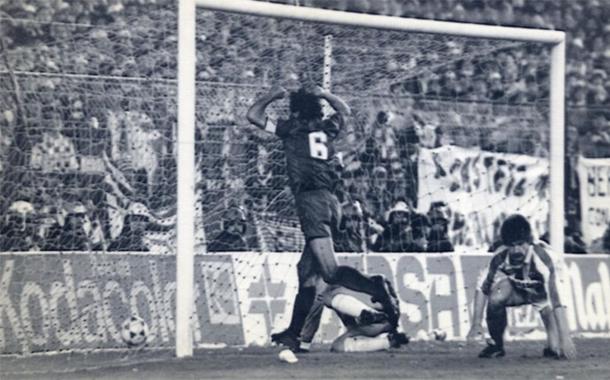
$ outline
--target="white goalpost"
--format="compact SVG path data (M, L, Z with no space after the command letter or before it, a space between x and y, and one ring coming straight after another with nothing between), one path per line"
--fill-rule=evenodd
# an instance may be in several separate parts
M469 24L362 14L302 7L247 0L179 0L178 37L178 92L177 197L178 219L177 230L176 317L176 357L187 357L193 354L192 320L194 300L194 267L195 243L194 236L195 216L194 212L195 196L195 119L196 11L197 7L212 11L218 11L346 26L405 32L448 35L460 37L517 41L545 44L551 47L549 82L549 112L550 140L549 144L550 182L549 229L551 245L555 251L563 252L564 230L564 115L565 32ZM329 69L331 60L330 37L327 38L324 59L324 67ZM324 71L324 87L329 86L330 71Z
M176 300L176 353L177 357L191 356L193 351L191 318L193 310L194 243L195 214L194 216L195 186L195 75L196 56L195 51L195 22L196 10L194 0L180 0L178 12L178 85L177 177L177 216L176 285L177 289Z

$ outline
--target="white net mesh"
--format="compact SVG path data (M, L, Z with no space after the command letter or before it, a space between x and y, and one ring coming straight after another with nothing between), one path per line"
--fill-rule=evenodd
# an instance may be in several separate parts
M2 138L0 146L0 243L2 275L0 350L3 354L26 354L83 350L88 353L101 349L126 349L128 344L123 337L124 321L139 315L149 325L147 348L169 348L174 345L175 257L176 172L175 165L176 103L175 63L176 59L175 12L171 8L151 10L131 24L99 18L94 23L1 18L3 56L0 65L0 103ZM148 351L135 356L131 350L128 354L83 358L79 366L66 365L59 372L151 359ZM21 372L45 372L29 362L31 368L20 368Z
M336 251L431 252L461 251L484 252L497 240L499 227L506 216L517 211L529 217L539 238L548 231L549 190L548 133L548 66L537 65L535 71L525 63L534 59L548 61L548 50L541 45L343 27L214 12L199 12L198 31L199 76L197 121L202 138L198 151L200 157L203 216L208 251L257 251L232 257L241 308L245 343L268 344L269 334L286 326L291 313L290 302L297 289L295 269L298 256L284 253L303 250L304 242L285 174L282 142L250 125L245 118L249 105L273 85L282 85L292 91L308 81L323 84L325 36L332 36L331 91L348 101L353 113L338 143L343 157L342 182L338 195L344 207L343 225L352 237L335 237ZM473 289L478 271L477 260L456 262L449 256L347 255L340 260L370 273L382 273L394 280L403 301L403 328L411 335L419 337L433 326L443 326L456 336L462 324L457 315L443 312L459 294L471 295L469 291L456 290L458 278L465 277L465 289ZM383 241L385 231L392 231L391 214L403 208L411 215L407 233L397 240ZM317 337L326 341L338 335L337 319L325 316ZM242 239L226 240L222 224L242 219ZM288 117L288 101L283 99L270 106L267 113L275 117Z
M548 51L542 46L509 41L474 39L334 26L202 11L198 30L201 64L199 77L221 83L200 82L198 100L202 106L198 118L201 128L210 134L203 144L203 159L222 164L213 166L217 173L203 174L204 181L225 180L225 186L213 190L226 201L209 203L218 210L205 210L203 219L219 220L217 212L232 205L243 207L251 216L249 229L267 249L294 240L284 235L299 236L296 217L283 171L281 142L271 136L264 137L262 132L252 132L244 115L254 98L276 83L293 90L310 80L321 85L323 80L324 36L332 36L331 90L348 102L354 113L340 142L344 161L343 202L358 200L368 216L381 225L387 222L387 212L402 198L421 213L428 213L431 203L443 201L449 203L453 243L457 246L482 249L494 241L494 226L498 226L504 214L519 211L534 217L539 234L546 232L548 204L548 161L548 67L530 73L524 64L526 56L548 57ZM286 117L287 101L272 105L271 114ZM224 137L224 149L207 149L206 141ZM276 235L265 232L278 230L282 226L280 244ZM498 70L502 65L512 65L511 70ZM266 38L254 38L262 29ZM226 162L228 177L220 170ZM303 245L301 240L293 249L298 251ZM376 174L382 182L375 188ZM212 238L217 232L212 230L207 235ZM224 59L216 59L219 51Z

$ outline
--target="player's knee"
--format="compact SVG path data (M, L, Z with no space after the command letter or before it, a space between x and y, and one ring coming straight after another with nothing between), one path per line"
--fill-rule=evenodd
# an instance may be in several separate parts
M383 322L381 323L377 323L370 325L363 329L363 332L365 336L372 337L376 337L384 333L387 333L393 330L395 328L388 322Z
M330 308L332 308L332 301L334 297L338 294L339 288L334 288L334 289L331 287L326 290L326 291L322 293L322 301L324 305Z
M534 308L538 310L540 315L543 320L546 318L551 318L553 315L553 310L550 304L536 304L535 303Z
M339 281L339 273L338 268L334 267L336 268L326 268L322 269L322 276L324 280L327 284L334 285L336 285Z
M508 280L504 280L494 284L488 297L488 304L491 306L505 306L513 291L512 286Z
M497 294L493 293L489 296L488 301L488 307L498 307L502 306L503 307L505 305L506 297L501 294Z
M493 286L488 298L487 311L487 315L490 316L497 315L505 313L506 305L507 307L508 300L512 292L512 288L508 289L504 284L500 283Z

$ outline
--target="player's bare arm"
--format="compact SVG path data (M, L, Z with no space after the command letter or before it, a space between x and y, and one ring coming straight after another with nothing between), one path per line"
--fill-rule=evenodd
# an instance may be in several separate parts
M482 326L482 322L485 309L487 302L487 297L480 289L476 289L475 295L473 317L470 329L468 333L466 338L468 342L473 342L479 338L484 336L484 330Z
M549 284L549 294L553 310L553 313L559 334L559 342L561 351L561 355L568 359L574 359L576 356L576 349L571 337L568 321L567 319L565 306L561 304L558 294L558 290L556 284L556 273L553 267L550 275Z
M576 357L576 350L570 334L569 326L566 315L565 307L561 301L559 294L559 289L557 288L558 278L557 268L555 263L546 251L537 251L537 253L540 258L549 269L549 277L547 281L547 287L549 300L552 308L552 313L555 320L559 336L560 354L567 359L572 359ZM551 247L544 247L548 250Z
M280 86L274 86L265 94L256 100L255 102L249 109L246 116L249 122L255 125L259 128L265 130L267 122L266 108L273 102L277 100L281 99L285 97L287 93L286 89Z
M472 342L484 335L484 330L482 326L482 322L486 306L487 306L488 298L487 294L490 290L498 267L502 260L500 255L496 254L490 261L487 271L480 284L475 291L475 295L473 317L470 330L467 335L467 341Z

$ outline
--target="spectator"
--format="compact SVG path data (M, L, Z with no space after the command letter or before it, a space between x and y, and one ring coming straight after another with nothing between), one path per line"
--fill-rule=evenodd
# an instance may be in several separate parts
M133 204L129 210L129 214L125 216L123 227L120 233L108 246L108 251L135 251L133 252L149 251L149 248L144 239L146 230L151 221L150 216L143 207L133 207Z
M366 170L370 170L378 165L387 166L398 159L398 141L393 128L390 122L390 113L383 111L379 111L372 126L371 135L366 139L365 146L365 152L361 155L360 160L363 164Z
M100 78L106 85L95 86L97 75L175 78L176 63L170 54L176 48L176 35L167 32L167 26L175 22L175 13L163 3L152 13L145 9L146 2L113 0L95 5L73 2L67 8L62 1L40 7L37 3L18 4L4 9L16 22L6 23L7 51L14 69L23 72L54 73L53 78L39 80L25 74L22 81L27 120L42 121L41 125L32 124L31 135L33 146L22 149L31 160L29 168L48 173L66 172L78 173L91 136L81 124L90 116L92 107L120 115L119 128L110 128L113 123L100 117L101 126L112 130L115 151L121 153L112 160L119 164L137 193L141 193L140 184L150 193L158 193L160 186L173 181L159 174L168 174L161 160L174 155L162 141L168 137L155 135L158 125L165 125L164 112L158 109L150 114L150 122L138 122L134 116L142 113L140 107L145 100L137 98L145 92L136 85ZM433 18L467 22L481 21L494 24L564 29L568 32L568 69L578 74L574 83L568 83L569 105L603 107L609 104L607 76L610 71L610 29L604 19L608 12L603 3L593 0L585 3L566 2L560 6L552 1L497 0L486 2L478 0L441 0L428 2L417 0L331 0L305 0L306 5L362 12ZM546 71L544 49L539 53L515 46L505 49L494 47L499 64L498 70L484 66L486 51L475 52L468 42L450 41L445 52L450 59L462 56L464 63L433 66L440 58L428 52L405 59L385 48L377 52L378 61L391 61L391 74L423 67L423 72L413 71L393 83L394 87L420 95L428 90L433 97L444 96L487 102L490 98L520 104L537 101L548 96L547 80L539 75ZM264 51L263 33L246 33L252 27L220 13L209 28L197 37L204 43L197 69L208 81L252 83L258 78L266 84L265 69L258 64L260 58L273 56L273 51ZM374 178L373 168L386 168L385 192L393 192L387 181L395 180L396 187L409 189L407 196L413 206L417 200L417 184L402 183L418 177L416 154L402 154L403 142L396 144L404 176L393 175L392 140L389 112L380 112L376 122L384 132L369 139L371 161L362 163L367 178ZM586 157L609 157L610 153L607 119L598 118L582 135L580 146ZM276 197L282 188L279 180L264 178L254 184L260 210L283 210ZM52 102L57 94L73 94L69 83L81 83L69 74L91 74L80 94L87 94L64 105ZM294 63L293 75L299 71L299 58L307 52L296 43L295 49L277 48L279 62ZM351 64L360 67L367 62L366 54L339 54L333 56L344 67ZM373 199L380 207L372 206L380 222L395 194ZM286 28L274 22L257 29L267 31L272 39L282 35ZM364 194L369 190L360 182L355 180L346 188L351 195ZM111 107L115 99L134 99L122 110ZM0 150L0 170L7 171L6 155ZM37 103L45 94L51 97L41 111ZM84 135L70 134L69 121ZM14 109L9 96L5 98L4 109ZM11 133L5 133L0 139L10 139ZM432 78L427 88L421 84ZM219 91L216 97L223 98L225 93ZM477 110L471 113L479 115L486 112ZM147 92L146 96L161 97ZM131 25L126 20L138 20ZM342 85L339 75L337 84Z
M411 225L411 219L412 211L405 201L398 201L388 213L387 224L382 234L377 240L372 249L377 252L424 252L426 248L416 243L413 237L413 231Z
M34 209L31 203L26 201L21 200L12 203L8 210L6 215L0 226L0 252L25 251L38 250L38 242L36 238L36 234L33 217L34 217Z
M61 171L73 171L79 168L75 147L72 141L61 133L62 125L62 121L57 113L50 109L46 109L43 114L43 118L48 119L52 126L43 134L41 142L37 144L32 148L31 159L31 167L46 172Z
M609 125L605 110L599 110L593 113L591 124L588 128L581 130L581 135L579 139L579 144L581 153L584 157L591 158L606 158L610 157L610 134Z
M363 222L364 218L363 211L358 201L350 202L344 205L342 211L342 215L340 223L339 230L333 237L336 252L351 252L353 253L366 252L366 239L365 239Z
M248 251L249 248L244 236L246 232L246 216L244 211L240 207L234 206L227 210L224 217L222 225L222 230L207 246L209 252L227 252Z
M499 2L498 6L499 10L498 20L500 25L515 25L515 17L513 5L508 1L504 0Z
M429 212L428 213L428 217L430 221L430 230L428 238L427 252L454 252L454 247L450 240L448 233L448 228L450 220L450 211L448 205L442 201L431 203Z
M583 107L587 106L587 89L585 84L582 80L574 83L572 87L571 102L573 106Z
M388 177L387 170L379 165L372 172L372 183L370 188L366 195L366 205L369 212L378 223L384 223L383 217L390 208L392 200L392 195L387 187L388 181Z
M346 7L346 11L351 12L363 13L367 13L369 10L371 6L369 0L355 0L349 2Z
M590 49L590 55L594 62L603 62L606 47L603 35L599 34L593 39L592 45Z
M426 124L417 129L419 134L418 138L422 147L428 148L430 149L437 148L443 145L442 137L443 133L442 127L440 125Z
M429 76L428 81L426 85L426 96L430 98L438 98L442 96L443 94L443 89L441 85L440 79L438 75L433 73L433 74Z
M412 236L416 246L421 248L420 252L425 252L427 247L430 233L430 223L429 219L426 215L419 213L414 212L411 216L411 220L410 223L412 232Z
M451 70L447 70L443 75L441 79L442 90L441 94L443 98L454 98L463 96L466 91L466 87L463 87L463 83L457 80L457 74Z
M453 13L452 17L454 21L464 22L468 22L468 15L464 8L461 4L456 4L454 8L452 13Z
M601 69L595 69L593 72L590 85L588 90L587 103L591 105L595 105L599 106L607 103L608 99L607 91L605 88L605 83L607 79L607 75L605 71Z
M565 235L564 251L567 253L578 254L587 254L587 249L586 244L583 239L582 234L578 231L572 231L566 228Z
M586 254L587 252L586 244L582 238L582 234L578 231L570 227L564 227L564 252L572 254ZM549 232L545 232L540 238L540 240L550 244L550 236Z
M482 14L483 22L487 24L496 24L496 25L500 24L500 14L496 4L489 4L485 3L484 5L483 3Z
M44 242L43 250L48 251L88 251L93 249L91 242L85 229L87 222L87 210L82 204L76 203L68 211L63 226L59 224L59 221L54 225L50 227Z
M610 254L610 223L609 223L602 237L594 240L591 244L589 251L592 253L601 253Z
M490 99L495 101L499 100L503 98L505 93L505 87L502 81L502 74L498 71L493 71L489 76L488 80L489 86L489 95Z
M466 96L466 100L469 100L481 102L489 100L489 89L486 81L481 78L477 78L473 80L472 87Z

